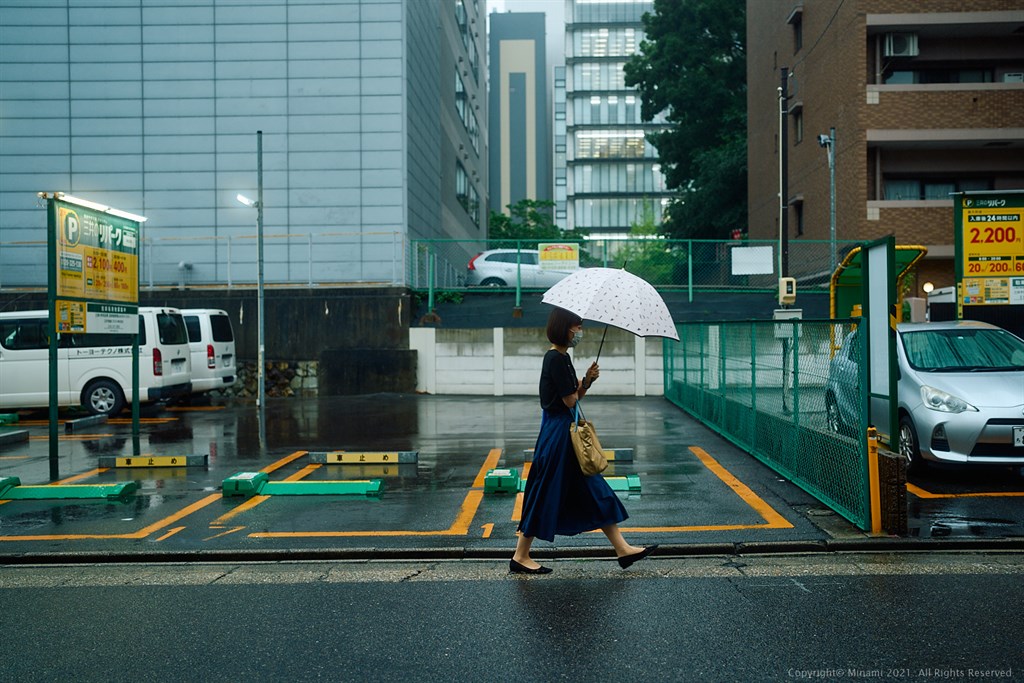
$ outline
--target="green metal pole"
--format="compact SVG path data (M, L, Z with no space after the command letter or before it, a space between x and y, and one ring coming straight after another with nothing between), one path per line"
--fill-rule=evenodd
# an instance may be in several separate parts
M59 480L58 421L58 344L56 304L57 278L57 217L56 196L48 198L48 247L47 251L48 275L48 325L47 336L49 340L48 386L49 390L49 471L50 481Z
M427 255L428 277L428 312L434 311L435 305L435 266L436 256L432 251L428 251Z
M141 454L140 433L140 385L139 362L140 349L139 348L139 335L137 330L133 337L132 356L132 429L133 455L137 457ZM138 325L142 326L141 316L136 316L139 318Z
M693 259L692 240L687 240L687 254L688 276L688 299L691 304L693 300Z
M517 240L517 271L516 294L515 307L518 311L521 307L521 242Z

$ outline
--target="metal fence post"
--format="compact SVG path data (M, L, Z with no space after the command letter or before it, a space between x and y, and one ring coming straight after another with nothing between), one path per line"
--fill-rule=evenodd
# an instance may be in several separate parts
M688 277L688 299L691 304L693 301L693 259L692 240L687 240L687 255Z

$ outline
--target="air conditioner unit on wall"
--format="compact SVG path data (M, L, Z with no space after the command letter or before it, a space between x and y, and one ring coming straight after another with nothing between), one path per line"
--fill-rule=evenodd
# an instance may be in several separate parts
M884 56L889 57L913 57L919 55L918 44L918 36L914 33L885 33L884 52Z

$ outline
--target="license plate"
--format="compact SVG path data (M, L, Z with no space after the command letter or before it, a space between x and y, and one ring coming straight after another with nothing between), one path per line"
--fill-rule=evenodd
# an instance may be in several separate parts
M1024 447L1024 426L1013 426L1013 443L1015 447Z

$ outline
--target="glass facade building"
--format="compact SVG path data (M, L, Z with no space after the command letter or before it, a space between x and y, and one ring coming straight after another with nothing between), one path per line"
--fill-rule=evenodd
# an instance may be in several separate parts
M489 18L490 120L489 162L490 166L490 198L493 211L507 211L506 207L524 199L551 201L551 151L548 77L546 73L545 17L543 13L511 13L492 13Z
M667 192L655 149L646 139L646 132L664 127L664 121L643 122L640 99L634 89L625 86L623 65L638 49L643 37L642 15L652 10L652 0L566 0L566 66L554 69L554 126L556 223L569 229L578 228L594 234L626 235L632 225L649 219L660 225L663 208L671 194Z
M61 191L146 216L140 259L142 285L180 282L228 285L256 280L256 211L237 202L236 195L257 196L257 131L262 131L266 279L268 283L405 282L410 239L424 238L484 239L486 227L487 151L485 0L133 0L0 0L0 287L46 285L46 214L35 193Z

